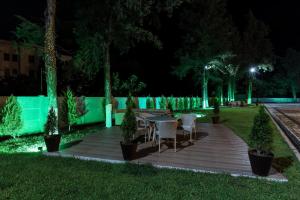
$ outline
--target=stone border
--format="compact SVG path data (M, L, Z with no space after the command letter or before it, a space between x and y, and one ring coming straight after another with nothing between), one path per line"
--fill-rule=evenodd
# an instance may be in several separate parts
M228 175L234 177L240 177L257 179L281 183L287 183L289 179L285 178L280 178L282 179L267 177L262 177L254 175L243 174L231 173L224 173L210 170L198 169L191 169L187 168L175 167L171 166L154 164L153 167L160 169L169 169L178 170L189 171L197 173L216 174L221 174ZM66 155L62 154L59 152L44 152L43 155L51 157L55 157L70 158L82 160L87 161L92 161L108 163L115 164L123 164L127 162L125 161L117 160L94 158L84 156ZM130 163L139 165L144 163L128 162Z
M280 133L281 135L284 139L297 158L300 163L300 155L299 151L300 149L300 143L295 141L295 137L291 130L282 123L280 119L276 116L275 115L270 109L275 109L273 108L268 106L268 104L265 105L266 109L271 119ZM297 148L295 145L296 142L296 145L299 145L298 150Z

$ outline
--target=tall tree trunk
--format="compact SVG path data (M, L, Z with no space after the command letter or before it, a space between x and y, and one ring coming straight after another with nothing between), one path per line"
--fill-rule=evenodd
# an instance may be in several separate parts
M248 105L252 104L252 81L250 77L248 85L248 93L247 91L248 95L247 100L247 104L250 104Z
M233 76L231 77L232 91L232 101L235 101L235 97L236 87L236 80L235 76Z
M228 80L228 93L227 97L229 102L235 101L235 91L236 87L235 82L235 76L231 75L230 76Z
M104 84L105 100L106 118L106 127L111 127L112 125L112 116L111 118L112 113L112 109L111 90L111 85L110 66L110 46L108 43L105 48L104 65Z
M45 61L45 65L47 77L46 76L47 86L47 95L49 99L49 110L52 106L54 110L57 117L58 116L57 95L57 85L56 64L56 59L55 38L55 29L56 7L56 0L47 0L47 4L46 17L45 15L46 21L46 26L45 39L44 43L45 43L44 51L45 55L44 57Z
M221 84L219 85L217 91L218 89L218 95L217 93L219 100L220 98L220 105L223 106L224 105L223 98L223 84Z
M228 83L227 96L227 101L230 102L231 102L232 96L231 98L232 92L232 87L231 82L229 77Z
M206 74L206 70L204 67L202 78L202 99L203 97L202 102L202 108L204 109L209 107L208 102L208 88L207 90L208 84L208 79Z

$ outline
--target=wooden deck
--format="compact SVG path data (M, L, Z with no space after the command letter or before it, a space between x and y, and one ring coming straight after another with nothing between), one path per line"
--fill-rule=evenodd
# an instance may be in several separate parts
M151 164L156 167L171 168L190 170L198 172L221 173L227 173L236 176L256 177L252 174L247 152L248 148L246 143L232 132L231 130L221 124L217 125L199 123L197 126L197 138L192 144L188 142L189 136L183 137L182 133L179 129L177 135L178 141L176 154L172 146L168 147L166 144L162 145L162 152L158 154L158 147L149 143L142 143L138 145L138 154L136 159L130 162L142 164ZM73 157L81 159L103 161L119 163L124 162L120 146L121 134L119 127L113 127L109 129L104 129L99 132L84 138L82 142L70 148L57 153L46 155L56 155L66 157ZM270 176L266 179L281 181L287 181L287 179L281 174L272 169Z

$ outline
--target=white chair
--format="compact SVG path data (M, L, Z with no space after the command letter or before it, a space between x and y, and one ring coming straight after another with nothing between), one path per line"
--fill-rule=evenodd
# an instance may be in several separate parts
M147 119L149 117L153 117L154 115L147 113L138 113L138 116L136 116L136 120L137 120L138 127L140 127L144 129L147 129L147 132L146 130L144 135L145 139L145 143L146 143L148 139L149 142L151 138L151 134L153 131L154 127L152 127Z
M157 123L157 129L155 132L158 137L159 149L159 154L160 152L160 147L161 139L174 139L174 150L176 153L176 138L177 126L177 122L175 121L162 121Z
M183 132L185 133L186 131L189 135L190 133L190 141L192 141L192 137L194 131L196 136L196 124L195 119L196 121L197 117L195 114L182 114L181 116Z

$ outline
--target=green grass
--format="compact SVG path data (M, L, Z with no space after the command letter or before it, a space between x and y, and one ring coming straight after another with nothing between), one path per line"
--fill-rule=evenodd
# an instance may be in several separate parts
M111 164L88 161L82 161L69 158L69 159L45 157L37 153L35 154L0 154L0 199L94 199L208 199L262 199L266 200L283 199L300 199L300 168L299 164L296 160L284 173L289 179L289 183L278 183L255 179L245 178L237 178L222 174L207 174L165 169L156 169L147 165L141 166L126 164ZM225 125L231 128L241 137L247 141L254 115L258 112L256 108L227 108L221 110L221 116ZM294 158L292 153L279 135L279 133L274 128L275 140L274 151L276 156L291 156ZM200 120L207 121L209 117Z
M17 138L13 138L0 142L0 153L14 153L33 152L38 152L40 147L42 147L44 151L45 149L46 151L46 145L45 147L44 139L42 134L38 135L30 136L26 136ZM79 129L69 132L65 132L62 137L60 149L68 146L77 141L79 141L86 135L93 133L97 130L103 128L100 126L94 126L83 129Z

